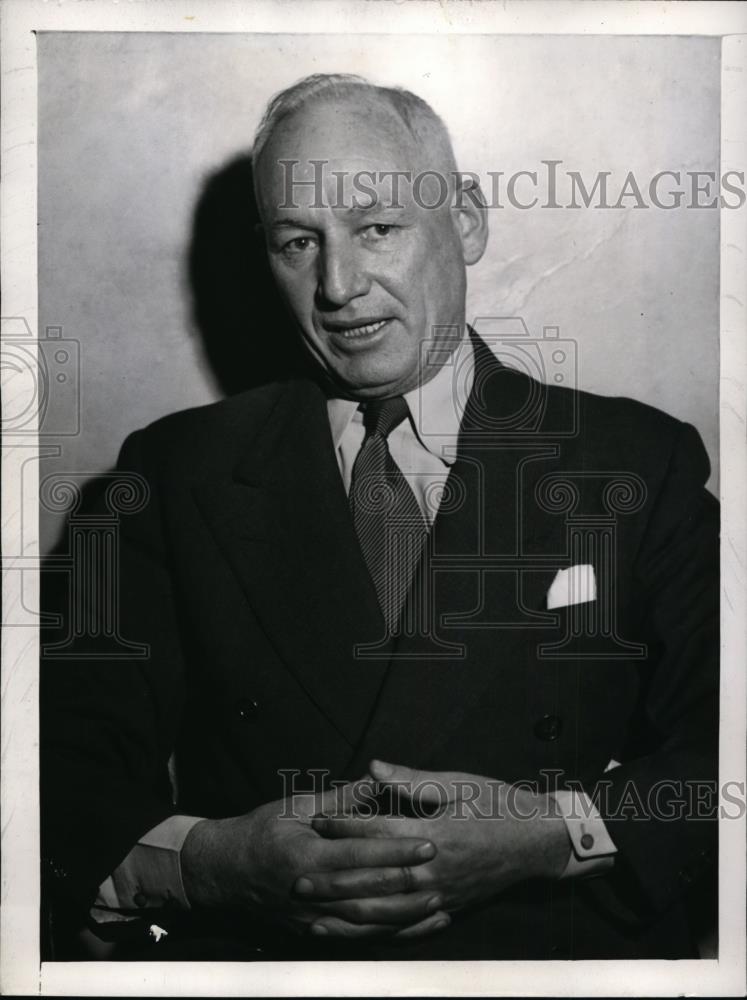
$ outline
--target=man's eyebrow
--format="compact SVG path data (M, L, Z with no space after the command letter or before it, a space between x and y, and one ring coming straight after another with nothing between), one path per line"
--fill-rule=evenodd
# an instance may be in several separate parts
M405 206L397 204L393 205L380 201L372 204L363 204L355 203L345 209L345 214L358 217L373 213L392 212L399 214L406 212ZM316 227L311 223L289 216L273 221L269 227L273 230L286 229L291 228L315 231Z
M360 214L366 214L380 212L394 212L401 213L405 211L405 206L398 204L390 204L385 200L382 199L371 204L362 204L354 203L347 209L347 213Z
M308 223L292 217L287 217L272 222L271 227L272 229L293 228L312 230L315 228Z

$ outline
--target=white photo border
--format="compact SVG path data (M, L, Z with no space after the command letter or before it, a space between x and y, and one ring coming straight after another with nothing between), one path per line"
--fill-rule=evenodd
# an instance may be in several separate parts
M2 920L0 924L0 987L5 995L298 996L306 995L635 996L742 996L745 992L745 821L721 822L719 868L719 959L690 961L327 963L39 963L38 717L38 634L33 627L14 627L13 612L21 607L19 567L27 566L25 599L37 594L38 531L29 546L28 525L39 525L35 490L18 499L17 480L19 465L39 453L33 437L25 445L3 442L2 522L4 627L2 641ZM37 150L36 31L261 32L296 34L622 34L722 36L721 172L747 169L747 7L746 3L608 2L587 3L576 0L471 0L423 0L131 0L126 4L109 0L5 0L0 7L2 55L2 187L0 191L3 316L23 317L37 337ZM745 446L747 366L747 229L744 206L738 211L721 210L720 437L722 521L722 647L720 781L745 781L747 623L747 450ZM3 408L15 404L24 388L4 371Z

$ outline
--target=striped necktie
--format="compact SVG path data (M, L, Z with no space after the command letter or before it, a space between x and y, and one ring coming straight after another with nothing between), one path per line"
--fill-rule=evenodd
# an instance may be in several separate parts
M389 635L394 632L427 536L427 528L415 495L390 453L387 442L388 434L408 416L408 405L402 396L378 400L361 405L366 433L363 443L353 466L349 496L349 502L355 528L366 563L373 581Z

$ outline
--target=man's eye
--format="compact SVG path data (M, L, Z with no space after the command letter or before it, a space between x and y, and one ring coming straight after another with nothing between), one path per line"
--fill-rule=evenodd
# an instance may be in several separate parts
M366 228L366 232L369 237L375 240L381 239L391 235L396 227L390 224L374 224Z
M297 255L313 248L316 242L313 237L303 236L305 237L297 237L285 243L282 248L283 252L289 255Z

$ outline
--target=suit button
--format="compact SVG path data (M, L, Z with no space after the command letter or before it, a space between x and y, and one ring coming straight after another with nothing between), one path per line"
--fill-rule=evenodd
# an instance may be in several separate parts
M138 908L142 908L146 906L147 902L147 899L144 893L140 892L136 892L133 897L133 901Z
M582 847L586 850L591 850L594 844L594 839L592 835L588 833L584 833L580 839L580 843Z
M540 740L550 742L557 740L560 734L562 726L562 721L558 716L552 715L546 715L536 722L534 729L535 736Z
M685 885L690 885L693 881L693 874L691 870L687 867L682 869L679 873L679 877L681 881Z
M243 699L237 703L237 711L240 718L245 721L253 721L259 712L259 705L257 701L252 699Z

